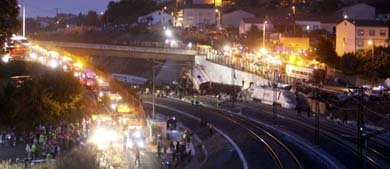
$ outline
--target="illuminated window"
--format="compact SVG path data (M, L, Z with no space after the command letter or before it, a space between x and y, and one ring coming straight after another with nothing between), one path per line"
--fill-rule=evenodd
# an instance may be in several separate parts
M358 33L357 31L358 36L364 36L364 30L362 29L358 29Z

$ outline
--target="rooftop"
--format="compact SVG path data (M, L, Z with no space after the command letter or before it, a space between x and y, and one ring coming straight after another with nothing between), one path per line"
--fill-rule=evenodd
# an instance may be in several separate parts
M262 22L267 21L263 18L243 18L242 21L246 23L264 23Z
M187 9L189 8L194 9L192 8L201 9L213 9L215 8L214 4L187 4L183 6L183 8L187 8Z
M386 27L390 26L388 23L382 21L374 20L347 20L356 26L363 26L378 27Z

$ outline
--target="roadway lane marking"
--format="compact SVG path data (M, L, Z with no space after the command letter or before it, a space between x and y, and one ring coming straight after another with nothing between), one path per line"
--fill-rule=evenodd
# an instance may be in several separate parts
M216 127L213 128L230 142L230 143L234 148L239 156L242 163L244 169L249 169L248 166L248 164L241 150L235 142L227 135L218 128ZM200 119L194 116L180 110L166 106L159 104L154 104L157 106L174 111L198 121L202 121ZM152 102L147 101L143 101L145 102L143 103L152 104Z

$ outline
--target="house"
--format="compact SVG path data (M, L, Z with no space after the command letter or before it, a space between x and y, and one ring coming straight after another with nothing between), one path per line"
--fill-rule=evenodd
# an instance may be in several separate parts
M160 11L162 10L158 10L156 11L155 11L146 15L138 17L138 23L140 23L152 25L161 24L165 26L173 24L172 23L172 19L173 19L171 15L165 12Z
M238 28L240 24L240 21L244 18L255 18L255 15L253 14L240 9L225 13L223 13L221 19L221 23L223 27L229 26L229 25L235 28Z
M244 18L240 21L239 28L239 34L242 35L247 33L253 27L251 26L256 26L259 30L263 30L263 27L266 22L265 28L267 33L268 32L272 32L274 28L273 27L272 23L263 18Z
M295 23L296 25L300 26L303 31L310 31L323 29L321 27L321 21L319 20L296 20Z
M152 0L158 4L167 3L173 1L171 0Z
M181 26L185 27L189 27L193 26L200 27L215 25L216 25L216 9L214 5L212 4L188 4L183 6L183 17Z
M306 37L287 37L281 36L280 39L280 44L286 48L292 50L297 51L301 51L308 50L310 47L310 38Z
M328 33L330 34L334 34L335 32L335 27L337 24L342 19L338 19L331 17L318 17L318 19L299 19L295 21L295 24L301 27L302 30L308 32L318 30L324 30Z
M336 25L336 53L340 56L346 53L352 52L356 52L359 50L363 50L372 48L374 46L379 46L388 47L389 37L389 26L385 22L373 20L345 20Z
M186 3L195 4L214 4L216 6L221 6L224 0L188 0L191 1Z
M368 20L375 20L376 18L376 11L375 7L373 7L364 3L358 3L353 5L345 7L341 9L337 12L339 16L345 16L349 19L353 19Z
M214 4L214 0L192 0L192 4Z

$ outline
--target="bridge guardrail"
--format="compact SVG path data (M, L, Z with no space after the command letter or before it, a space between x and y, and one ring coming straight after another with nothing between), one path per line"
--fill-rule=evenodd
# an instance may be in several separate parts
M137 52L158 53L168 54L187 55L195 55L198 53L196 50L188 49L173 48L157 47L163 43L155 43L156 47L151 47L132 46L118 45L100 44L82 43L70 42L66 42L44 41L35 41L36 43L45 45L61 47L75 48L90 49L105 50L126 51Z

